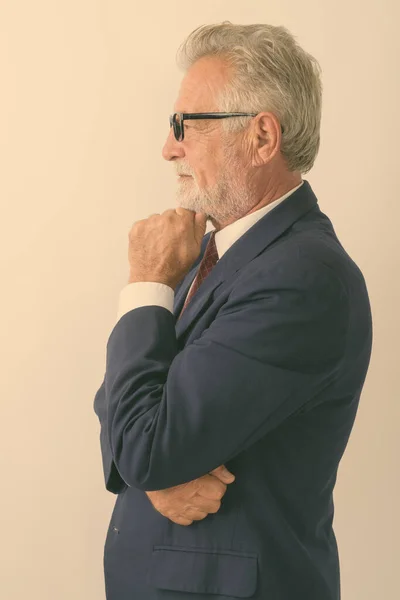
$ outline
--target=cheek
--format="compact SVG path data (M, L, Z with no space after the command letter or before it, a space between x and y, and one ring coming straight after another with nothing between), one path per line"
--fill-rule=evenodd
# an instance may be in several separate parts
M199 182L202 186L206 186L210 187L216 185L223 175L224 166L219 157L214 156L211 154L206 157L203 160L198 166L197 171L197 177Z
M211 143L204 143L207 141L203 137L203 144L199 141L197 145L198 152L187 158L192 173L194 173L196 183L200 188L213 186L217 183L221 176L221 170L223 167L223 157L218 146L217 147Z

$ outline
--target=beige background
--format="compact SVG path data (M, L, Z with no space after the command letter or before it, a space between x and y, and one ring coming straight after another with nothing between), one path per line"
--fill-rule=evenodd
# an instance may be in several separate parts
M175 171L160 155L168 129L168 121L182 76L174 64L177 47L188 33L201 24L229 20L234 23L266 22L286 25L307 51L317 56L323 70L324 95L321 150L313 170L306 175L348 252L363 270L369 288L374 318L374 345L372 361L349 445L340 465L335 494L335 530L339 546L343 600L399 599L399 448L398 336L399 332L398 172L399 108L399 11L397 1L309 0L176 2L138 3L131 0L0 0L0 139L2 375L1 412L0 597L6 600L104 600L102 557L105 535L115 498L103 487L98 424L91 405L104 373L106 342L115 322L119 290L128 282L127 235L134 221L175 206Z

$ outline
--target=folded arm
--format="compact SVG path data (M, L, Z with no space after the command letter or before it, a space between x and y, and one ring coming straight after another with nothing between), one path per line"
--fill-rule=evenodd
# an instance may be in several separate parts
M107 344L106 374L102 385L96 396L95 409L101 421L103 462L107 488L116 493L127 484L143 490L160 490L192 480L227 462L259 440L307 402L318 396L336 377L345 344L348 314L347 296L335 273L323 265L303 264L303 268L285 275L285 269L277 268L273 274L258 277L257 287L245 278L236 286L210 326L199 338L179 352L176 341L174 316L163 307L149 306L137 308L125 314L114 327Z

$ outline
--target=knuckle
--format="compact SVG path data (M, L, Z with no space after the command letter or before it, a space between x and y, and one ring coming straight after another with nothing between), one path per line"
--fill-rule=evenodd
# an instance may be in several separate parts
M192 518L192 515L195 510L193 506L189 505L185 505L181 511L179 511L181 516L183 516L186 518Z
M203 478L199 478L195 480L194 480L191 482L190 483L194 491L198 491L200 489L204 487L204 482Z
M128 234L129 237L132 237L135 233L136 232L141 228L140 221L135 223L134 223L130 230Z

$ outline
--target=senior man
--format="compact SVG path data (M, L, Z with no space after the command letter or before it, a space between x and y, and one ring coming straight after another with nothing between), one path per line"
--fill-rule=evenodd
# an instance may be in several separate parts
M202 600L248 598L259 600L340 600L340 575L337 545L332 525L334 513L333 492L339 464L352 429L370 359L372 336L370 303L363 275L340 243L329 218L320 209L311 185L301 176L312 168L320 143L321 93L320 70L317 61L302 49L285 28L268 25L236 25L229 22L197 28L182 45L179 62L184 74L163 153L180 175L177 199L179 206L135 223L129 233L129 282L121 291L116 323L107 342L106 372L93 404L101 426L100 438L106 489L117 495L103 551L107 600ZM205 235L207 219L215 228Z

